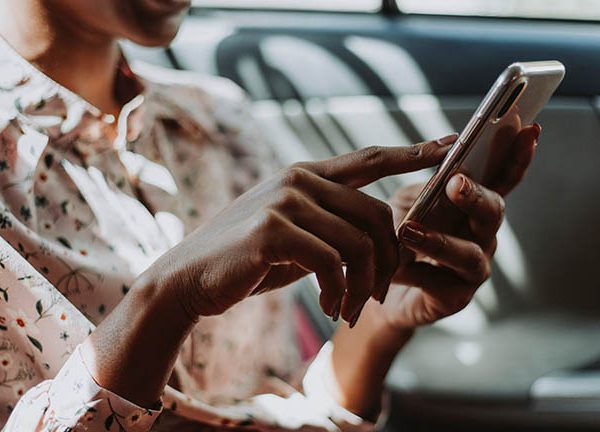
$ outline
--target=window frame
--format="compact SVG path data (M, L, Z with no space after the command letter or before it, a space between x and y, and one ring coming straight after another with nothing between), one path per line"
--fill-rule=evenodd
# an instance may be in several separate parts
M192 2L191 11L197 13L203 10L208 11L232 11L237 12L248 11L281 12L322 13L357 14L379 15L377 14L393 14L395 15L401 13L395 0L378 0L379 6L372 9L368 9L352 8L339 10L339 9L323 7L324 8L296 7L289 6L283 7L277 7L252 5L245 7L234 5L223 5L216 1L211 4L210 1L206 5L206 1L198 0Z
M433 12L416 12L402 10L401 4L402 0L391 0L396 3L396 7L402 15L409 16L444 18L458 18L484 20L500 20L546 22L561 22L568 23L591 24L600 23L600 16L596 19L588 19L568 17L550 16L545 16L511 15L507 14L503 15L499 14L489 14L447 13L441 12L437 13Z
M236 6L218 5L216 1L212 4L207 5L201 0L192 1L192 5L190 9L190 15L203 15L203 12L242 12L246 11L275 13L279 12L284 13L291 13L324 14L331 13L353 15L380 15L394 17L404 16L411 17L462 19L489 20L531 21L540 22L558 22L588 24L596 24L600 23L600 17L597 19L585 19L538 16L500 15L488 15L448 13L409 12L402 10L398 0L380 0L380 6L372 10L364 9L365 10L355 9L342 10L330 8L318 8L270 7L252 6L248 7Z

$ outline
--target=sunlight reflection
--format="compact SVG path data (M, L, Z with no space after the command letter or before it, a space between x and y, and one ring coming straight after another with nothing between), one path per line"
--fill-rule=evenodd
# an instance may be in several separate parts
M368 94L368 90L364 83L349 66L340 59L316 44L299 38L284 36L272 36L265 39L261 45L261 50L265 60L269 65L281 71L294 86L302 97L308 98L313 96L326 97L345 95ZM300 63L302 67L298 67Z
M444 319L434 324L434 327L442 329L450 333L463 336L468 335L476 335L481 333L488 327L489 321L483 309L475 302L471 302L466 308L457 314Z
M433 140L449 134L456 131L445 115L437 97L429 94L422 95L412 95L402 96L398 98L398 103L400 108L407 116L411 121L414 126L425 140Z
M345 39L345 46L369 65L372 70L377 73L394 94L398 95L411 94L431 94L431 89L427 80L419 66L414 59L408 52L397 45L377 39L352 36Z
M507 220L505 220L498 233L498 246L495 257L495 262L509 282L511 287L516 291L523 295L527 289L529 282L529 278L526 265L526 257L517 237Z
M465 366L473 366L479 362L482 358L483 352L481 345L475 342L470 342L466 341L464 342L459 342L456 346L454 352L455 357Z

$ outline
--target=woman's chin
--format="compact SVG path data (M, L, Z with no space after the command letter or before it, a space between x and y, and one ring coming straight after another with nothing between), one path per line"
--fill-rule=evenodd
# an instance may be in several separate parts
M161 22L160 26L154 26L146 28L141 31L131 35L128 35L128 39L137 44L147 47L164 47L170 45L170 44L176 36L179 30L181 23L181 19L177 17L173 17Z
M191 0L140 0L140 5L146 12L155 16L163 16L176 15L183 11L187 11L191 5Z

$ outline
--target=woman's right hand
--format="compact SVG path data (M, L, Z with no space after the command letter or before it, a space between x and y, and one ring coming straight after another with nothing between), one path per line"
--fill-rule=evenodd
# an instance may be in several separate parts
M322 290L321 303L326 314L337 317L339 308L345 320L355 323L365 302L372 296L379 299L388 287L398 263L398 241L395 235L391 210L388 205L355 190L382 177L425 168L441 161L456 137L452 137L411 147L391 148L371 148L321 162L297 164L247 192L160 258L133 283L128 294L83 343L81 354L91 374L99 385L143 407L150 407L158 400L168 381L181 346L199 317L219 314L251 295L280 288L311 272L315 272ZM348 266L344 276L342 262Z
M273 290L285 286L309 273L315 273L322 291L320 302L325 313L336 319L340 316L354 325L364 304L372 296L378 300L386 291L398 265L398 241L395 234L391 209L388 205L356 190L383 177L417 170L439 164L457 137L451 136L443 139L407 147L373 147L320 162L296 164L250 190L162 257L148 271L155 282L174 289L182 306L193 321L199 317L219 314L251 295Z

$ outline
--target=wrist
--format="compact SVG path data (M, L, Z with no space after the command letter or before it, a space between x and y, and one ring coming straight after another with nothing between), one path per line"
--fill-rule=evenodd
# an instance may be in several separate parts
M172 310L177 311L177 315L182 318L190 324L196 324L199 320L201 315L199 305L201 302L197 288L193 290L188 280L180 275L179 267L174 265L167 259L168 254L158 260L136 279L132 286L131 292L146 299L145 301L164 301L170 304Z
M168 285L164 285L154 279L150 273L145 273L136 280L125 297L85 341L82 354L90 372L99 385L141 406L149 407L158 400L167 382L182 344L194 325L183 312Z
M412 337L416 331L416 327L410 326L398 326L385 322L372 334L370 344L372 350L382 356L388 356L395 357L398 353L407 343Z
M363 319L358 323L366 328L362 332L371 352L384 358L389 357L395 357L398 353L412 337L416 330L416 326L404 325L400 325L389 318L388 313L383 306L376 302L370 301L366 305Z
M381 408L381 399L384 388L385 378L396 354L377 343L373 337L359 339L351 338L356 328L351 330L346 324L342 324L335 336L333 350L331 359L333 371L337 384L337 391L334 396L340 406L362 418L374 422L377 418Z
M198 322L199 318L198 314L194 312L188 297L185 294L181 284L172 283L169 278L157 276L156 270L151 268L142 274L134 281L128 294L131 298L131 302L147 309L154 309L169 310L172 315L177 317L181 325L185 326L192 325Z
M385 383L385 378L397 354L412 336L414 332L414 328L401 328L389 325L381 312L381 305L374 302L369 302L364 309L363 314L356 327L350 330L346 324L342 324L338 329L333 340L332 364L338 387L338 394L334 395L341 406L361 417L370 420L375 420L379 414L382 394Z

